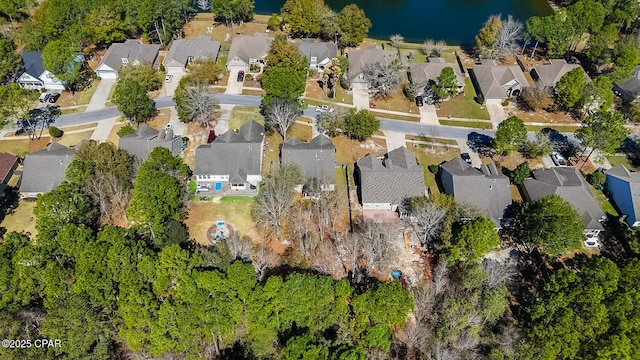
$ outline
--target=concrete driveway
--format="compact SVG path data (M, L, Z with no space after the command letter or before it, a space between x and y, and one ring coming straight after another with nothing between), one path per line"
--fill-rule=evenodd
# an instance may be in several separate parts
M405 133L393 131L383 131L386 137L387 152L394 150L398 148L406 145Z
M471 151L471 150L467 144L467 141L464 139L456 139L457 144L461 153L467 153L469 154L472 161L472 166L476 168L480 168L482 164L482 162L479 156L476 152Z
M105 105L109 97L111 90L116 83L117 80L113 79L102 79L98 82L96 90L93 95L90 101L85 110L87 112L98 110L105 108Z
M368 90L362 89L353 89L353 104L356 109L356 110L365 109L369 109L369 94Z
M493 125L494 129L498 127L496 126L501 122L507 118L507 116L502 105L498 103L487 103L486 105L491 121Z
M230 72L230 73L227 85L225 92L227 94L242 94L243 82L244 81L241 82L237 81L238 71L234 70Z
M163 83L163 85L160 91L160 95L158 96L166 96L173 97L175 93L175 91L181 79L184 74L183 72L173 72L167 74L172 76L171 82L167 83L167 82Z
M541 157L542 162L545 168L548 168L556 166L550 156L551 155L545 155Z
M420 123L426 124L439 125L438 117L435 106L433 105L424 104L423 106L419 107L420 117Z

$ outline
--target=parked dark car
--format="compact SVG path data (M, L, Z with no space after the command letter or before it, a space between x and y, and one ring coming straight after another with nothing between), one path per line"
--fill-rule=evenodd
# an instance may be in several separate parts
M237 80L238 82L242 82L244 80L245 72L242 70L241 69L238 73Z
M469 153L463 153L462 152L461 157L467 164L471 165L472 163L472 161L470 157Z
M416 96L415 99L416 106L420 107L424 104L422 96Z
M207 141L208 144L214 141L217 137L215 131L216 130L210 130Z
M61 95L60 93L51 93L47 100L50 103L54 103L58 100Z

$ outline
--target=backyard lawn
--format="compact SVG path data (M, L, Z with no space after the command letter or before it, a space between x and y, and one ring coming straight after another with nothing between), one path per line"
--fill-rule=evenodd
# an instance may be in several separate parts
M625 155L617 155L613 156L607 157L612 166L623 165L628 169L634 171L640 171L640 167L634 166L627 156Z
M475 119L490 120L489 114L486 108L480 106L474 99L476 96L476 92L470 79L466 77L465 84L464 94L447 101L443 101L440 108L436 110L439 117L445 117L450 116L454 118L464 118Z
M617 217L619 214L615 207L612 204L609 199L605 196L603 192L594 188L591 184L588 184L590 189L604 212L612 215Z
M428 165L437 165L441 163L452 159L460 155L460 152L458 148L437 146L413 145L407 142L407 148L413 152L422 168L425 176L425 183L430 189L431 193L439 192L434 174L431 173L428 169Z
M37 232L35 228L35 218L33 214L33 210L36 204L36 201L28 201L20 200L18 206L15 211L5 216L0 226L4 227L9 232L15 231L18 232L26 232L30 233L32 238L36 237Z
M255 198L239 199L230 198L232 199L221 198L225 201L214 202L206 201L200 201L190 202L188 206L188 215L185 223L189 231L190 238L203 245L208 245L212 244L206 239L207 230L218 220L223 220L233 227L240 236L246 235L253 238L256 236L255 229L255 224L251 216L251 212L255 202Z

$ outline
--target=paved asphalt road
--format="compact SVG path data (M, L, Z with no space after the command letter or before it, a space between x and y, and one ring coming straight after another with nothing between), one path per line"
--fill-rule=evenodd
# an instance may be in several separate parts
M442 138L452 138L467 139L470 133L475 133L492 137L496 131L473 129L460 127L424 124L413 122L379 118L381 123L381 130L395 131L411 134L421 134L425 136L430 136ZM58 127L75 125L103 120L119 116L121 116L116 107L110 107L101 110L60 116L55 123ZM258 107L260 104L260 97L248 95L217 94L218 103ZM160 97L155 99L157 108L163 108L175 105L173 101L172 97ZM314 107L310 106L304 110L304 115L315 119L317 114ZM534 133L530 132L528 137L534 139ZM572 134L569 138L573 140Z

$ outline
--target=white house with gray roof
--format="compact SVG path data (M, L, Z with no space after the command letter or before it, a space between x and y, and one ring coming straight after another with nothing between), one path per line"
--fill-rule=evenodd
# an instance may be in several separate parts
M250 65L264 65L266 57L269 51L274 38L268 36L268 34L258 33L252 36L244 35L233 38L229 52L226 66L229 71L243 71L248 72Z
M554 167L547 169L542 169L534 170L533 174L533 178L526 179L523 184L523 188L525 197L528 201L536 201L541 198L551 194L555 194L559 196L574 207L582 218L585 228L585 234L588 236L595 236L604 230L602 223L606 218L604 213L587 184L579 169L572 167Z
M640 97L640 66L633 69L631 77L625 81L615 82L614 85L614 89L617 93L624 101L629 102L634 101Z
M580 64L569 64L565 59L550 59L548 64L537 64L532 67L530 71L530 74L533 80L540 83L544 86L555 90L555 87L559 80L568 72L576 68L580 68L589 82L591 80Z
M424 181L424 172L413 154L404 146L391 151L381 160L369 154L356 162L356 177L358 185L358 194L362 204L363 211L372 210L402 211L400 207L405 199L427 195L427 188Z
M313 185L318 184L321 190L328 191L334 190L336 175L336 162L335 157L336 149L331 139L321 134L314 138L309 142L304 142L294 137L289 139L283 144L281 154L281 163L292 163L298 165L308 184Z
M440 177L445 193L454 197L457 202L470 204L475 206L486 212L487 216L494 222L496 229L502 228L503 219L507 219L506 210L512 204L510 189L510 183L508 177L500 173L493 162L489 164L483 164L479 170L471 166L459 157L453 159L440 165Z
M24 167L21 182L20 190L21 198L36 198L38 194L44 194L54 189L65 180L67 168L72 161L75 154L75 149L64 146L57 143L51 143L48 147L42 150L26 155L24 162Z
M161 45L151 44L142 44L139 40L131 39L121 43L115 43L110 46L99 63L95 71L98 76L103 79L117 79L119 70L123 65L130 64L146 64L155 67Z
M457 63L449 63L445 62L444 58L428 58L429 62L417 63L411 63L409 66L409 78L414 85L418 96L430 89L432 85L437 84L437 80L444 68L448 67L452 68L456 77L458 92L463 91L465 84L465 76L460 67Z
M230 130L221 135L211 143L197 147L195 153L195 168L194 173L199 193L212 194L228 191L236 191L249 189L256 189L262 179L261 175L264 139L264 126L252 120L244 124L238 131Z
M523 72L518 65L498 65L495 60L485 60L480 64L473 65L470 73L473 80L478 91L488 103L499 103L503 100L513 96L519 96L523 88L529 86L529 84L525 77Z
M44 68L42 57L42 53L39 51L25 51L21 53L22 61L22 67L20 75L16 81L21 87L28 89L34 89L39 90L43 88L50 90L65 90L65 83L58 79L50 72Z
M190 62L196 60L202 60L211 59L216 60L218 56L220 48L220 43L211 39L209 36L201 36L196 39L184 39L174 40L166 57L163 64L168 73L183 73Z
M635 227L640 226L640 173L630 171L623 165L619 165L605 171L606 177L606 186L611 196L618 208L626 217L626 221L630 226Z
M383 50L377 47L368 48L369 49L354 50L347 53L347 55L349 66L347 73L347 78L352 89L369 90L370 86L369 82L366 79L364 73L368 67L386 58L397 59L397 53L389 50Z
M164 147L171 151L173 156L179 155L181 151L182 140L180 136L174 134L172 129L165 129L158 131L145 124L137 128L134 132L119 139L118 148L125 150L137 160L141 162L145 161L153 150L157 147Z
M317 71L322 71L325 67L331 63L332 59L338 55L338 49L336 44L331 42L317 42L313 39L303 39L299 42L292 43L297 47L298 51L301 55L305 56L309 64L309 69Z

